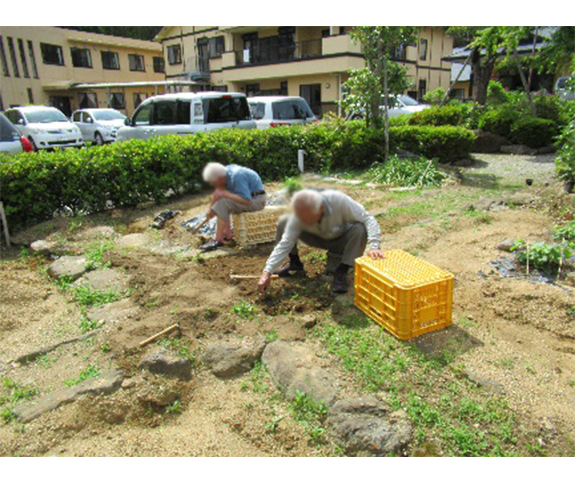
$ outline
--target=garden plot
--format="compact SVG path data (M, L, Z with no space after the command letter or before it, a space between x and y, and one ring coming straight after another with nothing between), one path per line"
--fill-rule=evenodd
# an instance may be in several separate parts
M0 311L1 455L150 455L172 455L261 455L294 456L395 453L402 455L574 455L575 316L572 288L564 278L565 288L501 276L489 263L503 255L496 247L506 239L552 242L552 228L572 216L572 198L559 195L547 157L478 156L475 166L461 169L462 182L439 188L398 192L313 178L311 185L343 189L373 212L381 226L384 250L401 248L455 274L454 327L401 343L374 324L353 306L353 296L333 297L324 270L325 256L319 251L302 248L307 276L273 281L269 294L259 297L254 280L230 280L230 274L259 274L272 247L268 245L201 255L195 250L199 241L179 224L204 211L208 195L182 198L168 207L182 212L158 231L148 227L159 208L154 206L45 223L17 236L23 243L43 239L52 244L48 254L7 253L0 265L0 290L4 295ZM87 270L75 281L49 278L47 269L59 254L85 258ZM21 404L37 404L55 392L74 393L88 391L24 424L18 417ZM395 435L382 440L377 433L366 433L371 446L358 446L344 427L357 426L367 412L372 423ZM118 369L122 376L112 392L93 390L94 383ZM176 323L180 330L142 349L138 346L143 340ZM43 348L43 352L29 361L21 356ZM534 185L524 184L527 168ZM318 394L330 394L326 404Z

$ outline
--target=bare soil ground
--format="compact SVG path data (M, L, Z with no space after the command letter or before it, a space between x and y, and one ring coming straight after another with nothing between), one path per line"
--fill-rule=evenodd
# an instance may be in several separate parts
M159 206L147 206L73 219L55 219L18 234L17 240L24 245L41 238L56 242L62 254L87 254L97 260L96 269L117 269L129 276L129 290L122 293L123 300L101 305L103 324L88 324L87 316L94 307L48 277L45 271L51 260L16 250L2 252L0 267L0 411L0 455L136 456L302 456L342 454L338 446L332 441L320 417L314 426L302 421L295 406L283 398L259 363L251 372L229 381L216 378L201 362L201 355L208 342L225 337L253 338L263 333L269 340L303 341L314 349L324 367L337 377L341 395L372 393L410 415L415 435L403 455L575 455L575 290L565 282L546 284L501 276L489 263L509 255L496 248L505 238L550 241L553 226L573 217L573 198L562 194L553 177L553 156L476 155L474 167L458 169L458 180L438 189L391 192L359 185L335 184L375 213L382 228L383 249L401 248L455 274L453 327L400 343L353 307L353 293L337 298L330 293L322 252L302 247L307 276L275 281L265 297L258 296L255 281L230 281L229 274L258 274L272 248L271 244L248 249L233 248L221 256L198 256L196 249L199 241L178 224L201 212L208 199L206 194L181 198L166 206L184 212L158 232L148 227ZM116 365L125 373L123 388L111 395L88 396L23 425L9 415L16 404L49 393L82 376L92 376ZM140 341L174 323L181 325L181 335L165 343L196 362L191 381L176 381L138 369ZM20 355L94 330L94 336L59 347L30 363L10 363ZM168 389L177 393L177 402L161 407L142 402L143 391ZM509 207L489 212L481 208L492 200L509 200ZM334 183L308 178L307 185L334 187ZM526 176L535 180L530 188L525 183Z

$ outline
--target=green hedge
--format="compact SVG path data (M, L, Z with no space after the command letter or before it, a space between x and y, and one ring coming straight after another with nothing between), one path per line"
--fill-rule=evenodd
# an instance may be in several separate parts
M540 148L546 146L551 145L558 133L557 125L551 120L534 117L525 116L518 119L512 124L510 140L514 143L527 145L533 148Z
M32 153L0 158L0 194L11 225L16 228L38 221L48 219L56 212L75 214L101 211L107 208L134 205L147 201L164 201L167 192L193 192L201 187L201 171L206 162L239 163L256 169L265 181L280 180L297 174L297 150L304 149L307 153L306 168L321 171L366 168L383 159L384 147L384 134L383 130L367 129L362 121L319 123L309 126L246 131L240 130L224 130L187 136L165 136L145 141L135 140L86 149ZM399 126L390 128L391 152L401 149L443 161L452 161L469 154L474 138L472 131L460 127Z
M442 107L432 107L425 109L410 116L409 123L411 125L442 126L447 125L456 126L460 125L464 127L470 110L470 106L466 104L460 104L458 105L450 105Z

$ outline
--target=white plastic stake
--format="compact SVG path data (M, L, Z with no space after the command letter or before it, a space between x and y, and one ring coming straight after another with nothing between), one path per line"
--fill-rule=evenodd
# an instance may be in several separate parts
M8 225L5 214L3 204L4 203L0 202L0 216L1 220L4 230L4 234L7 246L9 248L11 247L10 236L9 232Z
M304 170L304 164L305 152L303 149L299 149L298 152L298 167L301 173L302 172L303 174Z

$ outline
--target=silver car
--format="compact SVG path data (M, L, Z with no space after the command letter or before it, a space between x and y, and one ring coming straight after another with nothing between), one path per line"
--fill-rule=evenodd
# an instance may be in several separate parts
M24 152L29 152L33 150L33 147L31 143L27 138L23 137L15 127L4 115L0 113L0 154L18 154Z
M301 124L317 121L317 119L306 101L302 97L292 96L260 96L248 98L248 103L250 107L252 115L258 129L265 129L279 126Z
M84 142L92 142L98 145L102 145L108 142L114 142L116 139L117 132L124 124L126 116L120 112L114 109L95 109L83 109L76 111L72 114L71 120L81 131Z

